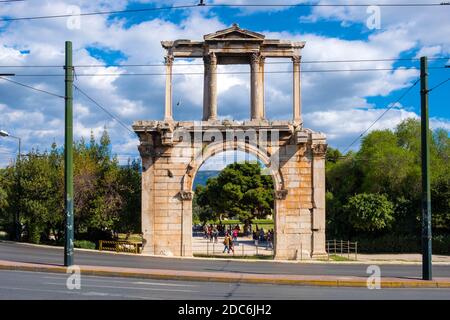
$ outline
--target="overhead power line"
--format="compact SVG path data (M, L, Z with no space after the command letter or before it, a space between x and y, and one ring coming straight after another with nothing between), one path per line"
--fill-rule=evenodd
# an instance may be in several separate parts
M442 85L448 82L449 80L450 82L450 78L447 78L447 79L441 82L430 89L427 91L430 92L436 89Z
M28 17L6 18L0 19L0 22L7 22L23 20L37 20L44 19L63 18L85 16L105 15L116 14L123 14L145 12L181 9L186 9L190 8L199 7L196 5L180 5L176 6L156 7L147 8L131 9L120 10L104 11L89 12L77 14L64 14L54 15L36 16Z
M51 92L37 88L27 85L23 83L18 82L7 78L1 77L0 78L1 79L7 81L20 86L33 90L43 93L60 98L64 99L65 97L61 95Z
M302 70L301 73L324 73L347 72L362 72L385 71L410 70L414 70L418 71L420 69L404 67L404 69L400 68L377 68L355 69L329 69L307 70ZM159 71L158 73L97 73L77 74L77 77L97 77L120 76L162 76L167 74ZM63 77L65 74L16 74L15 77ZM216 72L216 74L227 74L231 75L244 74L250 74L252 71L232 71L228 72ZM294 70L283 70L279 71L264 71L263 73L268 74L292 74ZM179 75L204 75L204 72L176 72L171 74L174 76ZM429 67L429 69L443 69L446 67ZM255 73L262 73L257 71Z
M361 59L339 60L302 60L301 63L305 64L338 63L354 63L377 62L404 61L419 61L419 58L384 58L380 59ZM80 65L74 65L75 68L94 68L117 67L163 67L166 65L163 63L142 63L130 64L125 63L121 64L102 64ZM63 65L0 65L0 68L63 68ZM173 66L193 66L197 65L200 66L205 65L202 63L174 63ZM290 64L293 62L287 61L266 61L265 64ZM430 58L427 60L450 60L450 57L436 57L434 58Z
M117 122L128 131L132 133L133 134L135 134L135 132L130 129L128 125L127 125L117 117L109 111L104 107L97 102L97 101L92 98L78 86L74 84L74 88L78 91L89 100L102 110L111 117L111 118Z
M313 3L291 4L209 4L201 3L172 6L158 7L147 7L132 9L88 12L77 14L67 14L49 15L25 17L6 18L0 19L0 21L5 22L24 20L37 20L42 19L65 18L79 16L92 16L99 15L122 14L170 10L197 8L203 8L207 7L214 8L221 8L260 7L290 7L294 8L303 7L366 7L370 6L389 7L398 7L402 8L407 7L435 7L446 6L450 4L446 2L442 2L440 3L395 3L387 4L389 3L345 4L329 4Z
M400 102L417 84L420 80L420 78L418 78L412 85L399 96L395 102L387 106L386 110L366 129L356 138L349 144L343 152L345 154L350 147L355 143L375 125L383 116Z

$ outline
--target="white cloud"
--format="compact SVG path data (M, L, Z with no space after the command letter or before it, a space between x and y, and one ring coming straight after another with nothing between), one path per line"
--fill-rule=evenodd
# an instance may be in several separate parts
M129 25L125 18L108 19L106 15L82 17L80 31L66 28L67 19L56 19L14 22L4 25L0 32L0 57L3 65L62 65L64 60L64 40L72 40L74 47L74 62L78 65L103 64L104 62L90 55L88 48L92 47L121 52L127 63L159 63L163 61L164 51L160 44L160 40L189 39L201 39L203 35L227 27L220 18L207 9L183 11L178 22L164 20L161 15L149 16L148 20ZM302 77L302 98L305 123L308 127L326 132L331 142L343 147L359 130L363 130L383 110L368 101L370 97L386 96L395 91L409 86L418 75L417 70L399 69L395 71L363 72L316 73L303 72ZM441 11L436 11L432 19L424 12L416 10L417 20L409 10L382 8L382 29L355 40L344 39L311 33L285 32L272 32L269 25L263 30L254 30L272 38L307 40L302 60L330 60L359 59L363 53L365 59L398 58L402 53L416 51L420 54L437 55L449 52L449 22ZM144 67L126 68L105 66L98 68L76 68L78 76L76 82L84 91L127 124L140 119L162 119L164 104L165 75L133 77L123 76L97 77L83 77L82 74L125 73L164 73L164 67ZM25 151L34 147L47 148L55 140L60 146L63 142L63 100L0 81L0 128L15 132L23 138ZM110 133L114 151L123 162L130 155L137 156L137 139L75 90L74 118L75 137L89 137L92 129L98 137L106 124ZM268 118L290 119L292 110L292 77L290 64L266 64L265 88L266 110ZM218 74L218 116L241 120L249 117L249 74ZM203 75L178 75L173 77L174 97L174 114L177 119L199 119L202 113ZM67 4L62 1L29 2L0 7L0 15L16 16L66 13ZM311 19L332 19L344 21L347 25L364 23L366 16L365 10L322 7L313 9ZM302 64L302 70L384 68L394 68L394 61L329 64ZM60 94L64 91L63 77L17 77L16 80L46 90ZM84 12L102 10L118 10L126 8L128 1L83 1L78 2ZM390 110L379 126L392 127L406 116L417 116L404 109ZM64 73L62 68L3 69L1 71L34 74ZM174 73L192 72L200 74L204 71L197 58L191 65L175 66ZM249 71L249 66L221 66L218 72ZM0 148L9 152L15 150L14 141L0 140ZM438 125L448 129L448 120L436 118L431 120L432 126ZM238 0L234 3L253 3L248 0ZM251 10L243 9L241 14L252 14ZM348 126L349 116L353 121L354 125ZM270 73L270 71L286 71L286 73ZM302 1L287 1L288 5ZM258 10L276 10L266 7ZM216 0L217 5L223 0Z

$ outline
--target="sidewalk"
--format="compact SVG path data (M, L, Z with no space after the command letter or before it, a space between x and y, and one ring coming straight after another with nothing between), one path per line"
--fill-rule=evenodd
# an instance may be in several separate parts
M79 266L82 275L88 275L153 279L159 279L193 281L198 281L240 283L253 283L268 284L337 287L367 287L367 278L363 277L341 276L320 276L290 275L278 274L278 275L218 272L187 271L152 269L129 268L90 266L85 265ZM381 278L381 288L450 288L450 278L436 278L431 281L424 281L419 279L407 278ZM0 260L0 270L15 270L40 272L63 273L67 273L67 268L63 266L44 264L25 263Z

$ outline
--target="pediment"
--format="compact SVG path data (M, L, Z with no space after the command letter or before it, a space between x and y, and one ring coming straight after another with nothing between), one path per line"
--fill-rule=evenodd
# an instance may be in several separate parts
M263 41L265 37L264 35L251 31L244 29L239 28L239 26L235 23L232 27L212 33L205 35L204 38L205 41L217 41L224 40L228 41L232 40L241 41Z

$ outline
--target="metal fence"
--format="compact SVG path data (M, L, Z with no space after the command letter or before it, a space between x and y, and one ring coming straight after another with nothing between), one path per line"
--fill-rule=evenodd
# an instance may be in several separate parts
M262 242L245 240L234 242L233 250L226 251L223 243L221 242L224 240L219 238L217 242L208 240L207 239L199 241L193 241L192 247L192 251L194 255L201 256L243 256L273 256L274 254L273 243L268 242L266 241Z
M99 243L99 250L102 251L108 251L123 252L139 254L142 250L142 244L141 242L133 241L112 241L100 240Z
M357 260L358 250L358 243L349 241L339 240L333 239L335 240L327 240L326 243L326 248L328 255L332 254L344 257L346 256L349 260L351 256L354 256L354 260Z

